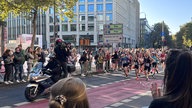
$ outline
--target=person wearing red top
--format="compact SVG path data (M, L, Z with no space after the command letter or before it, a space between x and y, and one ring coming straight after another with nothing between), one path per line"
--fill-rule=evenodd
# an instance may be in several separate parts
M162 51L161 55L160 56L161 61L161 65L164 71L165 67L165 60L166 56L165 51Z

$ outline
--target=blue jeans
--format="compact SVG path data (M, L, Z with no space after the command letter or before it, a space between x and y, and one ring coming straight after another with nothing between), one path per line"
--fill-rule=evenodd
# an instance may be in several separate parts
M15 64L15 71L14 76L15 80L18 80L18 77L17 77L19 73L19 77L21 81L23 78L23 74L22 76L23 72L23 64Z

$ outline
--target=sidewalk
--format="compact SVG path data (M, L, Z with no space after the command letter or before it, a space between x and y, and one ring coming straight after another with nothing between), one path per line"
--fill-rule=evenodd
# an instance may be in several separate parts
M3 83L4 72L5 70L3 65L2 68L0 70L1 74L0 72L0 87L4 86L15 85L29 83L27 82L23 83L25 82L18 83L14 82L13 84L7 84L7 85ZM79 63L77 63L76 66L76 71L70 74L73 76L80 76L81 75L81 71ZM88 74L95 74L104 73L102 72L96 72L96 67L93 61L92 64L91 73ZM28 65L24 64L24 75L26 75L27 71L26 70L27 66Z

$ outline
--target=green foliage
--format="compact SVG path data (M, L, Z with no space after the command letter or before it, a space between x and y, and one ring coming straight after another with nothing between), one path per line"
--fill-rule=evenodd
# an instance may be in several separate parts
M154 24L153 29L150 36L151 36L150 40L151 39L149 42L152 46L151 47L157 48L162 46L163 45L162 42L162 35L161 37L162 31L162 25L163 23L159 22L161 23L158 23ZM169 47L173 47L173 43L172 38L169 34L169 27L164 23L164 34L165 40L164 45Z
M73 8L77 1L78 0L0 0L0 19L4 19L3 20L7 18L9 13L12 13L17 16L18 15L22 14L21 13L30 18L32 18L33 28L34 31L33 32L32 45L31 43L32 48L34 44L34 41L36 33L36 19L38 14L36 13L40 10L42 10L46 11L49 7L54 6L55 6L56 12L62 16L67 16L70 20L74 17Z
M177 40L176 38L177 47L179 48L182 48L183 46L187 47L191 47L192 45L192 22L191 22L184 24L180 29L180 30L176 35Z

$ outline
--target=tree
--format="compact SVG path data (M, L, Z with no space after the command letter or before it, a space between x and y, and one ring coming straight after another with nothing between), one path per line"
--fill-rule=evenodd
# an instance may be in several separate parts
M178 48L182 48L183 46L187 47L191 47L192 45L192 22L188 22L190 23L187 23L182 26L181 27L179 32L177 32L176 37L177 38L176 41Z
M46 11L49 7L54 6L57 13L58 13L62 16L64 15L68 17L70 20L74 17L73 8L77 1L78 0L0 0L0 6L1 4L0 11L0 18L4 19L7 18L9 13L11 12L17 16L18 15L23 15L31 18L32 20L33 31L33 35L31 45L32 49L34 47L34 43L36 34L36 23L37 17L39 10L41 10Z
M6 22L5 22L0 19L0 46L1 44L0 49L0 54L1 56L4 51L4 44L5 46L4 37L4 32L3 34L4 30L5 25L6 27Z
M166 40L162 41L162 25L163 23L159 22L161 23L158 23L154 24L153 29L150 36L152 36L150 38L151 40L150 41L153 46L151 47L157 48L162 46L163 45L162 42L164 42L164 46L165 45L169 47L172 47L172 43L173 43L170 35L169 34L169 27L164 23L164 35L165 39Z

